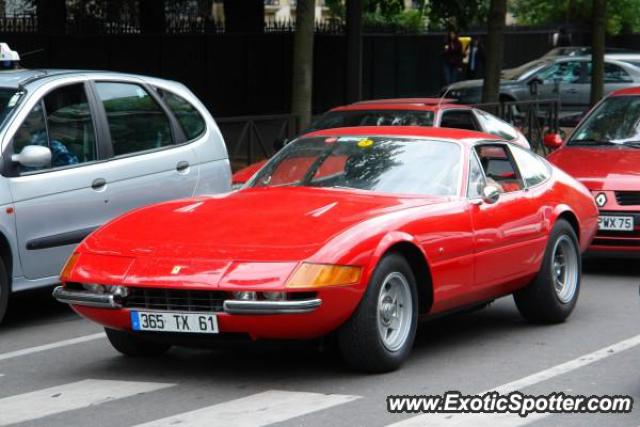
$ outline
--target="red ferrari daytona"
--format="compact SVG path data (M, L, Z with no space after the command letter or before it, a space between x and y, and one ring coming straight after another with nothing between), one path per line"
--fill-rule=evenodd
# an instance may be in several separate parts
M525 319L547 323L563 322L574 309L581 284L581 253L589 246L597 228L598 210L587 188L531 152L487 134L464 130L410 127L362 127L324 130L302 136L277 153L242 190L227 194L169 202L136 210L110 222L87 237L69 259L61 275L62 286L55 289L54 297L71 305L81 315L104 326L112 346L128 356L161 355L173 345L197 345L217 338L245 336L254 339L311 339L335 333L343 358L355 368L379 372L398 368L411 351L419 318L482 305L496 298L511 294Z

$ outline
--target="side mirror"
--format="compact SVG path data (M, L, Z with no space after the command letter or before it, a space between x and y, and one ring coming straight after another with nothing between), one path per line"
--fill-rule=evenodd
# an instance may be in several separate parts
M48 147L37 145L26 145L19 154L13 154L11 160L25 167L32 168L38 168L50 165L52 157L51 151Z
M273 145L274 152L278 152L280 150L289 142L287 138L278 138L274 140Z
M550 133L545 135L543 139L543 143L546 147L551 149L554 150L558 148L562 145L563 141L561 135L556 133Z
M500 195L500 191L495 185L489 184L483 188L482 193L482 201L487 204L495 204L499 199Z

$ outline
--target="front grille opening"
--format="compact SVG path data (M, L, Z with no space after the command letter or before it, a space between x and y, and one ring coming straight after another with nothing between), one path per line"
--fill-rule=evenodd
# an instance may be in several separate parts
M189 290L140 288L130 287L128 295L124 302L124 307L131 308L142 308L154 310L172 310L192 312L222 312L224 300L229 298L228 293L221 291Z
M618 205L623 206L631 206L636 205L640 206L640 191L615 191L615 195Z

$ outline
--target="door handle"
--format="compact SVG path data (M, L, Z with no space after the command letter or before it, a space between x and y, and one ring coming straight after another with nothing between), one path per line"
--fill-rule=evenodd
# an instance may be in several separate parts
M187 171L190 165L189 166L189 162L182 160L184 161L179 161L176 166L176 170L181 173L183 173Z
M566 92L570 94L574 94L578 93L578 90L576 89L568 89Z
M91 185L92 189L96 191L100 191L104 189L105 188L107 183L105 179L101 178L98 178L94 180Z

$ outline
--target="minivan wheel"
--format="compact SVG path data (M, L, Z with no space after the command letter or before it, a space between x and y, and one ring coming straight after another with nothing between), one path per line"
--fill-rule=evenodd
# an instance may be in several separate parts
M338 332L338 342L341 353L346 362L356 369L371 372L387 372L398 368L407 358L413 346L417 325L418 310L416 284L413 273L406 259L398 254L392 253L384 257L377 266L359 306L352 316Z
M119 352L127 356L134 357L150 357L159 356L165 353L170 349L171 345L152 341L128 332L105 328L106 335L112 346Z
M541 269L535 279L525 288L514 293L514 297L517 307L524 318L530 321L544 323L557 323L565 321L573 310L577 302L581 279L581 259L577 237L572 226L564 220L558 220L550 234Z
M0 259L0 324L1 324L7 310L10 291L9 278L4 263Z

